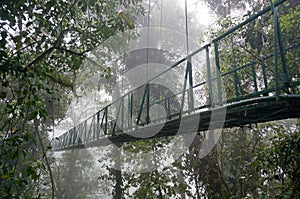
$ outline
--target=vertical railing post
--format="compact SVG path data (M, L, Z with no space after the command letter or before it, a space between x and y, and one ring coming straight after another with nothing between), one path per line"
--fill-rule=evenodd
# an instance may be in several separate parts
M65 139L66 133L62 135L61 140L61 148L64 148L65 143L64 145L65 142Z
M64 143L64 147L66 148L68 145L68 133L66 134L64 140L65 138Z
M140 120L142 115L142 111L144 106L145 100L148 102L146 102L148 106L148 104L149 94L147 97L149 84L148 82L145 87L145 88L142 100L138 114L137 118L136 125L139 125ZM148 109L147 111L146 109L147 113L146 119L147 119L149 112L148 114Z
M97 114L93 116L93 140L94 142L97 137Z
M105 120L104 122L105 116L105 111L106 107L99 112L102 112L101 122L99 126L100 126L99 133L99 138L100 140L101 132L102 131L103 131L103 135L106 135L104 124Z
M64 133L63 144L63 148L66 148L67 146L67 137L68 131L65 135Z
M68 132L67 135L66 143L66 147L69 147L70 139L69 141L70 137L70 132Z
M275 33L277 37L279 48L282 65L283 71L282 79L284 84L287 86L289 86L289 73L287 65L287 61L286 61L284 45L283 44L281 34L280 23L278 10L273 5L274 18L276 25L276 33Z
M214 103L213 90L212 83L211 72L210 59L209 52L209 48L210 44L209 44L205 46L206 54L206 59L207 75L207 81L208 85L209 95L210 106L213 107L214 107Z
M74 128L74 132L76 136L75 138L75 142L74 140L75 145L79 145L79 134L77 130L76 132L76 128Z
M194 104L193 87L193 83L192 66L192 62L191 57L188 57L187 62L187 67L189 79L189 83L188 98L188 108L189 110L193 110L194 108Z
M146 123L149 124L150 122L150 86L148 81L147 86L147 91L146 89L147 93L146 92L147 96L146 105L147 106L146 111L147 112L146 119Z
M106 106L105 109L105 119L104 134L107 135L108 135L108 106Z
M254 84L255 92L258 92L257 78L256 77L255 64L252 60L250 63L251 65L252 73Z
M63 136L60 136L58 142L58 148L61 149L63 148Z
M268 82L266 72L266 70L264 58L261 58L262 73L263 75L264 82L264 86L267 91L268 88Z
M61 148L64 148L65 139L65 135L64 133L61 139Z
M222 95L221 78L221 72L220 67L219 56L218 45L219 47L218 41L214 40L213 43L214 41L215 56L216 72L217 79L217 83L218 99L218 104L222 105Z
M273 18L274 34L274 66L275 84L275 92L276 100L279 101L280 97L279 89L279 85L278 68L278 56L277 41L277 37L278 25L277 21L278 19L276 15L277 15L275 11L275 6L272 1L273 0L270 0L272 5Z
M122 106L123 106L122 102L124 98L125 97L122 97L118 100L120 100L119 103L119 104L118 108L117 113L114 124L113 123L112 135L115 135L116 127L117 127L117 123L119 119L120 112L122 111Z
M96 127L97 136L96 134L97 138L97 141L99 141L100 137L100 129L101 131L100 124L100 111L99 111L95 114L97 114L96 118L97 118L96 123L97 129Z
M78 129L81 135L80 134L81 138L81 143L84 143L84 136L85 132L83 130L81 126L83 125L81 124L79 124L76 128ZM75 127L74 126L74 128L75 128Z
M75 128L75 129L78 133L78 143L81 144L82 144L82 130L79 130L81 129L77 127L79 126L73 128Z
M170 102L170 98L168 98L167 101L167 115L168 117L166 118L171 119L171 113Z
M73 132L70 132L70 146L72 146L73 142Z
M78 136L77 140L79 141L77 141L79 146L79 144L82 144L82 139L83 141L82 135L83 133L81 127L80 129L80 125L76 125L78 126L74 126L73 130L74 128L74 132L77 132L77 138Z
M132 127L132 123L133 109L132 111L133 107L133 93L130 94L130 99L128 100L129 102L129 107L128 108L129 112L129 116L128 123L129 121L128 126L128 131L130 131Z
M69 147L71 142L70 133L70 132L69 130L67 137L67 147Z
M78 145L77 140L77 136L78 138L77 133L75 128L74 130L74 134L73 141L73 145Z
M184 107L184 103L185 95L187 84L188 72L189 74L188 67L188 63L186 66L186 70L185 75L183 89L181 103L180 111L179 116L180 119L182 116L183 111Z
M90 134L91 134L89 126L88 128L88 123L86 119L85 122L85 129L87 130L85 130L87 134L86 138L86 142L88 142L90 138Z
M130 127L130 123L131 117L130 116L131 108L130 110L131 106L131 99L130 101L131 97L131 93L129 93L127 99L128 97L127 110L127 130L129 131Z
M58 139L59 139L57 145L58 147L56 148L61 149L63 145L62 144L62 139L63 139L61 135Z
M125 96L121 98L121 102L122 106L121 111L121 127L120 127L122 131L124 127L124 100Z
M233 74L234 78L233 76L234 80L234 85L236 97L240 97L238 96L240 95L238 90L239 88L239 83L238 74L236 70L234 70Z
M85 120L84 123L81 124L84 124L84 130L85 136L83 137L85 137L84 141L87 142L88 138L88 132L87 127L86 123L87 125L87 120Z

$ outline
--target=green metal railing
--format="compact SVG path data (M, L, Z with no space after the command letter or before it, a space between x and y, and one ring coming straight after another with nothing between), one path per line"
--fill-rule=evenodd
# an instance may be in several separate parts
M196 114L207 109L241 101L262 96L275 95L278 102L283 93L289 94L291 88L295 93L300 83L299 75L290 74L287 57L287 53L299 53L300 47L300 41L290 46L284 46L280 28L280 21L277 8L287 0L278 0L268 7L250 17L244 21L213 40L211 44L207 44L173 64L169 69L154 77L145 84L127 93L114 102L106 106L86 120L51 142L53 150L62 150L86 144L92 142L98 142L105 137L113 137L125 133L131 132L149 125L160 124L180 118L190 114ZM246 60L237 65L232 63L230 67L225 68L223 57L224 48L222 48L223 42L227 41L228 37L238 33L248 24L253 22L264 16L273 17L273 46L270 53L263 55L259 55L260 59L249 59L239 57ZM179 68L183 68L184 74L182 81L177 84L181 87L181 91L162 96L154 92L158 90L166 91L166 89L155 84L155 80L163 77L169 73L178 73ZM200 81L193 78L194 70L199 58L198 57L204 55L206 80ZM166 114L160 117L150 118L151 107L156 104L164 108ZM214 68L210 62L214 60Z

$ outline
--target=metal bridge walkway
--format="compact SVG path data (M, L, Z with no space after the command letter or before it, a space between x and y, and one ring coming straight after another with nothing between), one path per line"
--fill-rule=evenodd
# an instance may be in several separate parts
M106 106L88 119L51 141L52 150L56 151L104 145L108 145L112 143L121 143L144 139L151 139L157 137L172 136L181 133L187 133L231 127L290 118L300 118L300 61L300 48L299 31L286 33L281 31L278 11L286 0L278 0L271 6L266 8L213 40L211 44L207 44L174 64L167 70L151 79L144 85L132 90L114 102ZM251 56L234 42L239 39L239 34L263 18L267 18L272 23L265 25L273 29L271 37L273 43L262 46L258 56ZM183 69L184 73L182 80L178 80L177 88L180 87L180 92L175 93L156 83L157 78L164 79L166 74L172 71L178 73L179 68ZM204 60L205 76L204 81L195 78L195 69L199 60ZM232 44L231 51L239 56L229 60L228 42ZM155 115L152 109L155 104L164 110Z

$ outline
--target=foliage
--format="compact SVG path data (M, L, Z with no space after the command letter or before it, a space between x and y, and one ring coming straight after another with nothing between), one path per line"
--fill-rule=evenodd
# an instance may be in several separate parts
M203 197L221 197L221 186L217 164L216 150L214 149L210 152L204 157L200 159L199 155L201 152L205 138L209 134L202 133L196 136L191 145L187 153L183 154L181 158L177 160L174 164L177 168L179 173L177 176L179 181L181 176L181 178L185 180L180 180L179 189L179 193L181 193L181 197L185 197L189 198L191 197L199 199Z
M1 184L0 189L0 193L2 198L37 198L39 197L35 192L37 188L36 182L37 183L41 173L41 170L45 169L39 160L33 160L31 154L27 153L28 148L28 144L23 144L28 142L33 139L29 133L26 133L22 136L17 136L11 137L1 142L1 165L0 182Z
M114 198L157 198L168 198L176 195L176 191L178 184L176 181L176 175L173 174L176 168L171 165L166 167L164 164L164 155L169 152L163 148L170 142L170 138L160 138L162 139L146 140L133 142L124 144L120 149L110 149L111 151L98 161L105 162L103 166L109 172L106 174L102 174L100 177L101 180L107 180L111 182L113 187L112 194ZM144 156L140 152L147 153L149 154ZM137 169L142 169L140 174ZM150 159L144 160L145 157ZM106 159L107 156L111 158Z
M259 175L256 171L252 166L252 163L255 158L260 146L262 145L261 139L260 128L253 126L250 128L247 127L239 128L224 129L218 147L218 157L220 172L223 179L223 194L228 198L242 198L247 196L249 197L256 198L258 197L256 189L258 178L259 180Z
M300 194L299 189L300 183L299 178L300 180L300 146L299 142L300 136L299 123L299 119L297 125L292 127L288 128L282 125L273 125L267 126L267 131L272 134L270 140L263 146L258 155L257 159L254 163L258 171L260 171L262 177L260 183L262 197L266 198L273 196L277 196L283 198L299 198Z
M168 166L164 165L164 155L167 155L169 151L163 148L169 143L171 138L160 138L151 140L141 141L125 146L125 150L138 153L140 151L147 152L152 155L150 155L151 160L146 160L147 165L149 168L153 167L153 170L148 171L141 173L125 174L128 183L124 188L134 187L135 191L127 197L132 198L168 198L176 196L176 187L179 185L176 181L175 168L170 165ZM125 161L130 161L132 159L126 160L125 156ZM137 164L132 162L131 162L131 164ZM163 153L163 156L159 155Z
M220 18L225 17L233 13L232 12L232 11L237 10L243 10L247 7L246 6L254 2L247 0L248 1L238 0L205 0L211 11L215 12Z
M287 6L286 10L281 10L279 14L284 13L280 18L280 20L282 35L284 45L289 48L287 55L286 53L286 58L289 72L289 76L288 78L292 80L299 80L299 73L300 65L298 60L299 60L300 51L299 47L300 39L299 28L300 28L299 24L296 19L300 19L300 3L291 1L289 5Z
M89 154L88 150L75 150L71 151L67 151L62 154L61 157L57 157L53 166L53 173L55 181L57 185L56 190L56 198L85 198L88 196L96 195L101 193L103 187L99 187L97 176L97 169L95 166L95 160L93 156Z
M78 70L87 54L101 42L117 32L133 27L132 22L137 14L141 14L143 10L139 6L139 1L66 1L62 0L54 1L27 0L23 1L9 1L5 0L0 2L0 98L0 107L1 117L0 126L1 172L0 191L3 198L32 198L41 196L39 189L40 170L44 168L43 157L47 163L44 144L50 126L64 116L69 98L69 94L73 89ZM42 146L38 148L36 143Z

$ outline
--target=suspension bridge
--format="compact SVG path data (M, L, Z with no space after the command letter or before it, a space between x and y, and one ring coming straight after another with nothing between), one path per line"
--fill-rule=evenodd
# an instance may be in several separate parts
M113 144L119 144L139 140L160 137L173 136L177 134L181 124L196 124L194 129L185 125L184 133L190 133L223 128L227 128L290 118L300 118L300 96L299 92L300 80L299 60L300 56L300 42L299 31L293 32L282 32L279 14L285 0L279 0L272 5L251 16L244 21L217 37L209 44L203 46L173 64L165 71L155 76L144 84L123 95L117 100L107 105L89 118L50 142L53 151L57 151ZM241 34L256 24L260 24L262 19L269 22L260 31L270 31L268 43L263 41L261 46L250 52L245 42L241 38ZM163 86L156 83L158 79L164 79L166 75L171 72L185 74L177 80L176 88L180 87L180 92L172 92ZM196 78L195 73L200 61L204 67L203 74L204 78ZM155 105L160 108L158 114L152 113Z

